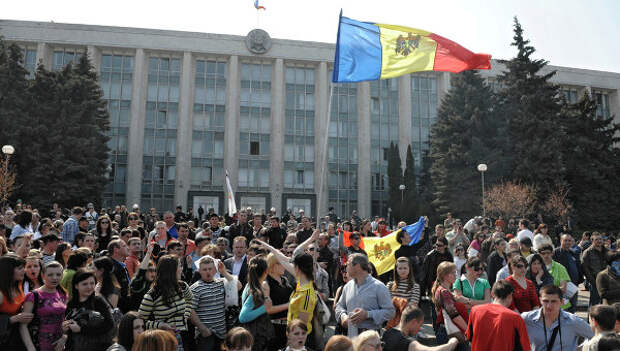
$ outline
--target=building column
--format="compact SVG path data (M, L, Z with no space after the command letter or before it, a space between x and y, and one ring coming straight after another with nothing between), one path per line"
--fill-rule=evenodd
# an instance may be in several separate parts
M52 49L50 45L44 42L39 42L37 45L37 49L36 58L37 66L40 62L46 69L50 69L52 68L52 64L53 54Z
M327 213L329 197L327 149L329 118L328 114L329 94L329 88L327 66L327 62L320 62L318 67L315 71L315 147L314 145L315 166L314 181L316 198L316 213L312 215L317 219L321 216Z
M191 52L185 51L183 55L183 60L181 70L179 114L177 129L177 146L175 176L175 193L174 200L175 206L180 205L187 209L188 203L188 193L191 183L192 134L193 118L193 110L192 106L193 100L193 89L194 83L193 74L193 60Z
M610 114L614 116L614 123L620 124L620 89L617 89L613 91L610 91L608 95L609 97L609 102ZM616 136L620 136L620 131L619 133L618 132Z
M284 163L283 159L284 151L285 107L285 85L284 66L283 59L277 58L273 65L273 69L271 91L271 124L270 147L270 180L271 206L276 208L276 212L282 216L284 210L282 206L283 180L283 173Z
M402 169L405 170L406 166L406 162L407 148L412 144L412 112L411 89L411 76L408 74L400 77L399 80L399 124L398 122L399 130L399 153L401 160Z
M126 199L127 204L141 203L141 189L143 169L144 133L148 69L148 59L143 49L138 48L136 52L134 63L131 110L131 116L129 134Z
M441 104L441 102L444 96L447 94L451 87L451 73L447 72L440 72L437 76L437 86L438 106L442 105Z
M362 82L357 84L358 138L358 215L362 218L370 218L371 214L371 142L371 138L370 131L371 127L370 114L370 82Z
M87 48L87 54L90 61L95 71L95 72L99 73L100 71L101 57L100 51L96 46L92 45L88 45Z
M238 185L239 145L240 110L239 106L240 102L240 68L238 56L231 56L228 61L227 73L226 102L226 115L224 137L224 169L229 172L231 186L234 192L236 192ZM224 205L224 212L228 211L226 203ZM226 181L223 187L226 194Z

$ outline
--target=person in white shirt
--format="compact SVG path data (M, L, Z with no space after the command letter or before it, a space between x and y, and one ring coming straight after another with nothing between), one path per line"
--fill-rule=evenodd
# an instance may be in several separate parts
M616 312L614 306L603 305L599 304L592 307L589 311L589 323L593 330L595 335L589 341L585 342L582 348L582 351L599 351L598 344L601 338L607 335L614 335L615 333L614 329L616 322Z
M534 250L538 251L539 248L546 244L548 244L554 247L551 237L548 234L548 229L546 225L547 224L541 223L536 230L536 233L534 237L533 246Z
M521 219L519 222L519 227L520 231L517 234L517 238L520 242L524 237L529 237L533 244L534 242L534 236L533 232L529 230L529 221L525 219Z

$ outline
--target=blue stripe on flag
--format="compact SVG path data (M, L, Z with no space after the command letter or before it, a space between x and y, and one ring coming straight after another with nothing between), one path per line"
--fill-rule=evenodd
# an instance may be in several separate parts
M411 246L419 242L420 241L420 237L423 231L425 226L425 222L424 217L421 216L417 222L413 224L408 225L402 228L402 230L404 230L410 235L410 239L409 246Z
M332 81L335 82L356 82L380 79L381 73L382 51L380 39L380 29L375 24L353 20L349 18L341 16L339 26Z

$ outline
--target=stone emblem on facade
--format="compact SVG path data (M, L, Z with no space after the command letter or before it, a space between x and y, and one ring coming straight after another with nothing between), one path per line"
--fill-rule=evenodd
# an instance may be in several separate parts
M255 54L263 54L267 52L271 47L272 43L269 34L265 31L261 29L254 29L248 33L245 40L247 49L251 52Z

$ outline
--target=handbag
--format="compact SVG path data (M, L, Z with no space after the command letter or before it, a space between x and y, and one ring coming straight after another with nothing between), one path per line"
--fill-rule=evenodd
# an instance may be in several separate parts
M458 326L454 323L449 315L446 310L442 308L442 314L444 321L444 325L446 329L446 332L449 338L454 337L460 342L458 343L462 343L467 341L464 334L463 333Z
M318 318L322 325L326 325L330 320L331 318L331 314L330 310L323 300L319 293L317 291L316 293L317 299L317 303L315 307L315 314Z
M234 278L231 280L225 280L224 284L225 294L225 307L238 306L239 297L238 294L238 280L235 276L231 276Z

